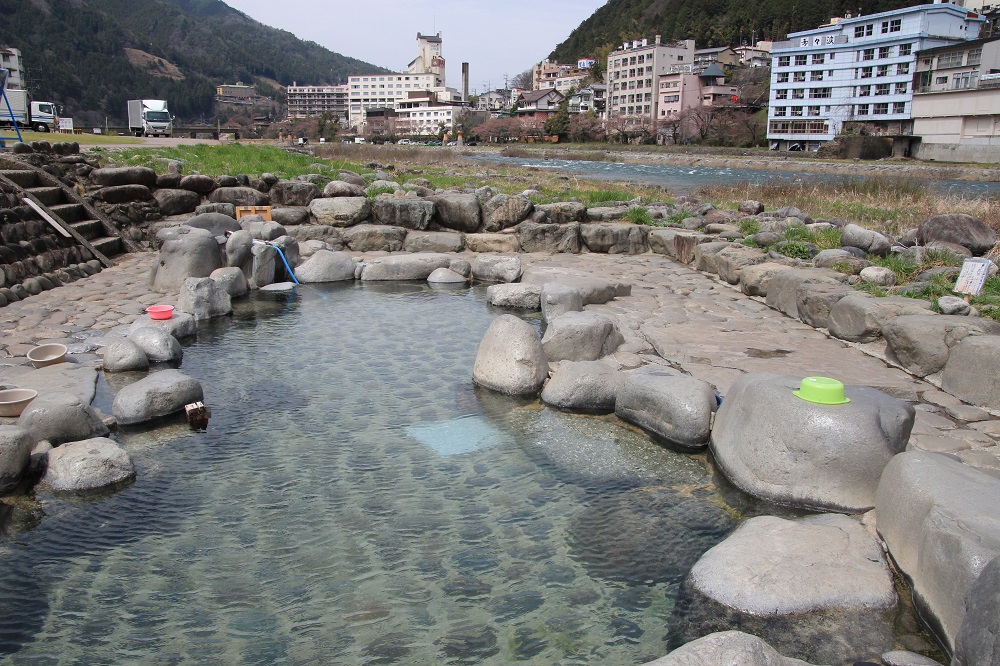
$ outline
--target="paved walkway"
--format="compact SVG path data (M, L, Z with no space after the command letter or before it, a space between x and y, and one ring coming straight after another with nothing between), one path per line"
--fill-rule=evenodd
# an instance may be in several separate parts
M632 284L632 295L588 308L615 318L627 340L613 359L622 368L633 368L646 363L665 363L711 383L724 395L733 381L745 372L768 371L799 376L818 375L835 377L849 384L870 386L916 404L918 417L909 446L929 450L955 452L968 461L1000 471L1000 421L970 408L937 388L783 314L715 279L658 255L521 255L526 270L607 277ZM86 354L89 340L100 336L116 326L133 323L151 303L176 301L150 291L147 277L156 255L148 253L125 256L113 267L95 275L0 308L0 381L13 380L28 350L38 343L61 342Z

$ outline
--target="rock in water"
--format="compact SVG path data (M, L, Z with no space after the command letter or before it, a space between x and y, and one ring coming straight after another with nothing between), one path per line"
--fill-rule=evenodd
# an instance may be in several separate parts
M478 385L510 395L535 394L541 388L549 369L541 341L536 331L527 323L512 315L503 315L492 322L480 343L473 371L473 380Z
M130 456L110 439L99 437L71 443L56 448L48 453L48 468L41 482L58 491L78 491L93 490L127 482L135 477L135 470Z
M113 400L112 413L121 425L128 425L140 423L182 411L187 404L204 400L203 389L198 381L177 370L164 370L150 375L120 390Z

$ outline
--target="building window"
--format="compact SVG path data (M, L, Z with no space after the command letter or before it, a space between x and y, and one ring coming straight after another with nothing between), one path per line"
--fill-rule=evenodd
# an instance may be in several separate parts
M803 107L791 107L791 111L790 115L793 116L802 116L803 114Z
M810 81L819 81L823 80L823 70L818 70L816 71L812 71L810 75Z
M645 57L644 55L640 55L637 59L637 64L643 64L645 61Z
M825 61L825 54L813 54L811 57L811 64L823 64Z
M779 90L775 90L775 100L782 100L787 99L788 89L781 89Z
M832 88L815 88L810 90L809 98L816 98L820 99L825 98L832 98Z
M864 86L859 86L858 91L858 96L871 96L871 85L862 85Z
M808 109L808 114L811 116L819 116L820 114L820 107L818 106L810 106Z
M803 99L804 97L804 89L793 89L792 92L792 99Z
M807 56L805 55L796 55L795 58L795 65L798 66L806 65L806 60Z
M875 96L887 95L889 94L890 88L889 84L879 84L875 86Z
M873 32L873 28L874 24L866 24L868 25L859 26L855 27L854 32L854 37L857 38L872 36Z
M866 67L861 69L860 74L860 78L872 78L874 69L873 67Z
M873 114L878 115L883 115L888 114L888 103L878 103L873 105Z
M786 107L775 107L775 111L774 115L777 117L782 117L786 116Z
M874 60L875 56L875 49L865 49L860 52L861 55L859 60L866 61Z
M898 55L901 56L907 56L911 55L912 51L912 44L904 44L899 46Z
M964 61L964 53L960 52L952 53L942 55L938 57L938 69L949 67L958 67L963 65Z
M935 78L935 84L939 85L943 84L947 84L948 80L948 76L939 76Z
M892 47L880 47L878 50L878 58L880 59L892 57L891 54Z
M895 32L900 32L901 28L901 19L895 19L887 21L883 21L881 25L881 30L882 34L885 34Z
M905 113L905 102L894 102L893 105L893 114L901 114Z
M857 106L856 115L863 116L869 114L869 104L862 104Z
M889 70L889 65L879 65L876 70L876 76L881 77L888 76Z
M781 72L783 73L778 73L776 79L776 83L787 83L789 80L789 73L785 72Z
M969 51L968 55L967 64L969 66L977 66L981 64L982 58L982 48L976 48Z
M906 94L908 91L908 82L896 82L894 90L895 94Z
M896 74L898 75L909 74L910 70L910 63L898 63L896 66Z
M799 72L793 72L793 82L804 82L806 79L806 73L803 71Z
M777 59L777 67L786 67L790 65L790 56L779 56Z

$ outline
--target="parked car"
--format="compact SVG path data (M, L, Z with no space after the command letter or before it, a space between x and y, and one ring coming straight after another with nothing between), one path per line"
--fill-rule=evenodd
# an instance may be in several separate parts
M478 142L474 141L470 141L465 143L466 146L476 146Z
M457 146L457 141L450 141L445 145L450 146Z

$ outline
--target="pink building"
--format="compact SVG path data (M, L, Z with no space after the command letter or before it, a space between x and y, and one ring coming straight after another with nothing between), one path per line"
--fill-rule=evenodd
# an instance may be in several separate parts
M737 86L725 84L725 75L719 67L713 63L700 73L692 73L690 68L675 68L679 70L658 76L658 121L669 121L690 116L692 109L722 105L730 105L736 102L738 95ZM691 134L684 131L683 136Z

